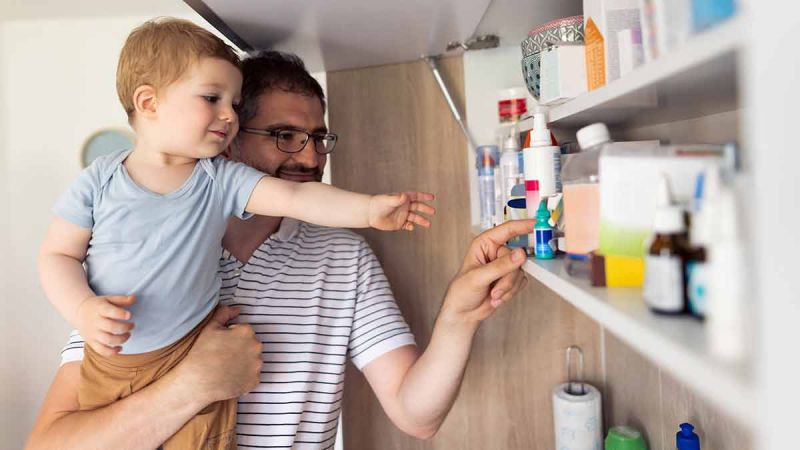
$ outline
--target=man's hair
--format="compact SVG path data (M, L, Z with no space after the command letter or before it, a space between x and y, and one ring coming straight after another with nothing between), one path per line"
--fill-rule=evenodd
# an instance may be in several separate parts
M228 62L240 69L240 59L234 50L223 41L210 32L187 20L168 17L161 17L148 21L134 29L127 38L120 55L117 70L117 90L119 98L128 116L129 123L132 119L135 110L133 95L136 89L144 85L153 86L157 91L162 89L181 78L191 65L203 58L217 58Z
M238 111L240 124L245 124L258 114L258 98L265 93L275 90L279 90L319 98L324 113L325 107L325 95L319 83L308 73L302 60L297 55L275 51L262 51L245 58L241 66L243 74L242 97Z

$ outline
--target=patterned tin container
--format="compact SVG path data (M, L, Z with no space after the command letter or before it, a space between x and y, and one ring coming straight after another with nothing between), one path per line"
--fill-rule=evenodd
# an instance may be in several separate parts
M521 42L522 56L522 71L528 90L535 99L540 99L540 64L541 52L553 45L561 42L582 43L584 39L584 24L582 15L569 17L553 20L531 30L528 36Z

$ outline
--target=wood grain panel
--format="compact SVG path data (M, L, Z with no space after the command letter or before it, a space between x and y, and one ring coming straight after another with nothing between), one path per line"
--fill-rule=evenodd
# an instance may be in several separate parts
M331 129L342 136L332 161L332 183L345 189L374 193L409 189L430 190L436 194L438 212L433 229L412 233L364 233L378 256L391 283L399 305L421 348L426 345L447 284L456 272L470 239L469 200L465 141L427 67L421 62L328 73L327 79ZM587 358L587 377L602 389L599 326L541 285L533 281L525 291L486 322L477 335L460 396L438 435L427 442L405 436L390 423L360 372L350 367L347 373L343 412L344 442L347 450L372 449L553 449L551 390L565 379L563 350L575 342L584 348ZM441 61L441 69L459 104L463 96L463 70L460 57Z

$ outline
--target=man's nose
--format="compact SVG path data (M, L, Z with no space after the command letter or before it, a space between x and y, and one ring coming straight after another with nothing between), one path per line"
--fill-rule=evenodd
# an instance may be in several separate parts
M303 166L310 169L318 167L318 156L315 150L315 142L311 137L303 149L299 152L293 154L294 161Z

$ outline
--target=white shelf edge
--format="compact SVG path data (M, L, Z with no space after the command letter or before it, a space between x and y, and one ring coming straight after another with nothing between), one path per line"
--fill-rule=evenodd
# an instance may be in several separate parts
M677 75L690 68L741 47L746 35L741 31L746 25L746 17L741 13L710 30L705 31L693 36L679 48L668 53L635 69L630 73L595 90L584 93L562 104L547 106L549 113L549 123L556 125L560 121L618 99ZM532 126L532 121L526 121L521 127L521 131L529 131Z
M562 272L563 260L539 261L530 259L523 265L523 270L560 296L659 367L669 372L678 380L714 404L728 415L746 425L754 419L756 405L755 384L745 376L743 368L721 363L715 360L706 352L699 351L695 348L651 327L603 299L603 294L621 292L629 298L634 288L595 288L579 285L582 281L577 281ZM702 328L702 323L691 318L658 317L650 312L647 322L668 323L685 327L697 327L696 331Z

